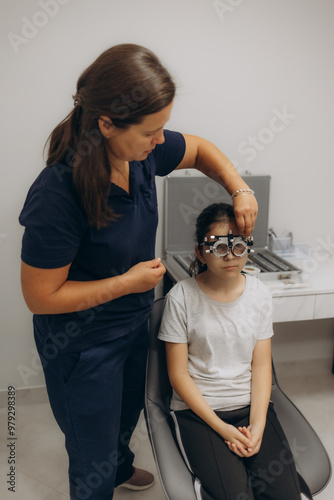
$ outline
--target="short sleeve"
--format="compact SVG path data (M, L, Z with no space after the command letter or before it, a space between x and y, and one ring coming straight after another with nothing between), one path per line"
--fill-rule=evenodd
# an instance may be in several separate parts
M66 266L72 262L77 252L83 237L86 227L83 214L71 193L65 188L63 192L45 187L41 178L32 185L19 218L19 223L25 227L22 244L21 258L25 263L34 267L49 269Z
M165 299L164 310L158 338L164 341L176 343L188 343L187 330L187 324L185 307L169 293Z
M185 154L186 146L184 137L181 133L173 131L165 130L164 131L165 142L162 144L157 146L153 152L155 158L156 168L155 174L159 176L165 176L172 172L181 162Z
M269 290L265 290L265 296L263 302L263 306L261 312L262 317L261 326L258 336L258 340L264 340L272 337L274 333L273 330L272 307L272 298L271 294Z

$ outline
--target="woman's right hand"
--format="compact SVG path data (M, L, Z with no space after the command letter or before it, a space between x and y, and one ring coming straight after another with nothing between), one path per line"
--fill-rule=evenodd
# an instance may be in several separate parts
M140 293L148 291L154 288L159 282L163 277L166 271L165 267L162 263L160 258L157 258L150 261L141 262L130 268L127 272L123 274L123 278L126 280L129 293Z

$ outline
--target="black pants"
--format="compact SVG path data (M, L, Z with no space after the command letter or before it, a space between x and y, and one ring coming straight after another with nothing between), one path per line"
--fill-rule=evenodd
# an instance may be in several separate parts
M58 352L57 356L45 357L46 349L36 338L36 343L43 365L48 394L54 415L65 436L65 443L69 458L70 500L112 500L114 487L129 479L134 472L133 463L134 455L128 446L140 413L144 405L144 390L148 337L148 328L146 322L131 333L111 341L93 346L80 352L66 353Z
M248 458L243 458L230 451L223 438L194 413L190 410L177 411L172 414L175 426L176 436L185 459L194 475L199 479L205 492L214 500L300 500L300 493L299 482L292 454L284 433L279 423L272 403L270 403L261 447L258 453ZM236 427L249 425L249 416L250 406L234 411L216 411L217 415L225 422L231 424Z

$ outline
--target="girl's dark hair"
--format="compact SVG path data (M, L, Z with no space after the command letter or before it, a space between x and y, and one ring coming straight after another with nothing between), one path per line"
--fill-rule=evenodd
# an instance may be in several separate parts
M75 106L69 115L53 130L47 141L48 151L47 166L65 162L66 167L73 168L73 176L74 184L89 223L98 227L104 226L115 217L107 202L111 173L111 167L108 160L103 137L99 129L98 122L99 116L109 116L114 126L125 129L134 124L139 124L145 116L160 111L172 102L175 94L175 85L170 75L153 53L144 47L133 44L121 44L106 50L80 76L77 83L77 91L74 97Z
M205 208L200 214L197 219L195 237L197 245L203 243L205 235L207 234L212 224L227 222L235 222L235 215L232 205L224 203L214 203ZM189 276L195 276L207 270L206 264L203 264L196 256L189 268Z

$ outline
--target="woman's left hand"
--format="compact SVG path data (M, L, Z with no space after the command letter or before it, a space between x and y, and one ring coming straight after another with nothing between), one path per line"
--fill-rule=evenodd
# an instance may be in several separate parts
M220 184L232 195L236 189L247 189L248 187L242 179L231 162L214 144L202 138L193 135L183 134L186 145L185 155L176 170L192 168L195 168ZM233 199L233 205L236 218L236 223L241 233L247 237L251 235L253 230L258 210L258 205L255 197L250 193L245 194L240 194Z
M253 231L258 211L258 204L256 199L254 195L249 193L245 194L241 194L233 198L233 206L236 219L236 223L241 233L247 237L251 235Z

